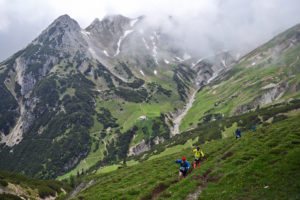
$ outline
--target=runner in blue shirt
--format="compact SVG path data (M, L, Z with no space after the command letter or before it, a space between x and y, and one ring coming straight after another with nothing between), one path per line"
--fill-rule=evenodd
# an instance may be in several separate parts
M182 180L183 177L184 179L187 175L188 169L192 168L191 167L188 161L187 162L185 157L182 157L182 159L175 160L175 163L180 163L179 174L179 180Z

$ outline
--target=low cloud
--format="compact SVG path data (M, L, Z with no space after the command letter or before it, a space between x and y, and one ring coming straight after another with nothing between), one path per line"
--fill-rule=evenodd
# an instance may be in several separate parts
M121 14L133 18L142 15L146 15L149 23L158 24L174 35L176 38L190 49L200 55L207 55L217 50L223 49L234 50L247 50L253 48L271 38L280 32L300 22L300 1L296 0L193 0L186 1L178 0L155 0L151 1L145 0L88 0L84 1L58 0L27 0L26 2L21 0L0 0L0 60L3 60L17 51L24 47L31 41L56 18L63 14L68 14L78 22L84 28L90 24L95 17L101 18L109 14ZM170 26L165 20L171 15L176 23Z

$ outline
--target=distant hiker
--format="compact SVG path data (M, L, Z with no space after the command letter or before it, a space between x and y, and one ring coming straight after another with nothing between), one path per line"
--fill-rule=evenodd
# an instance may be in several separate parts
M175 160L175 163L180 163L179 174L179 180L182 180L183 177L184 179L187 175L188 169L192 168L191 167L188 161L187 162L185 157L181 157L183 158L178 160Z
M194 170L195 168L200 166L200 160L204 158L204 153L203 153L201 149L200 151L200 147L196 147L198 148L191 151L194 153Z
M256 126L252 126L251 128L254 133L256 130Z
M238 129L237 128L235 132L236 134L236 139L240 138L242 133L242 131Z

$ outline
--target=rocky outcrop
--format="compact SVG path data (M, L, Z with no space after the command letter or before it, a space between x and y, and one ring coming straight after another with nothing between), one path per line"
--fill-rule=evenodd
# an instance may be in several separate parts
M152 140L155 145L162 143L165 141L164 137L161 137L157 136Z
M277 84L271 83L261 88L262 91L263 89L263 93L259 96L254 99L251 103L245 104L241 106L237 107L237 108L234 113L237 114L241 114L249 110L257 108L258 106L262 106L273 102L274 101L279 100L284 94L287 90L288 89L288 85L286 84Z
M148 145L144 139L142 141L131 147L130 147L129 151L127 155L129 156L138 155L150 149L150 147L151 147L149 142Z

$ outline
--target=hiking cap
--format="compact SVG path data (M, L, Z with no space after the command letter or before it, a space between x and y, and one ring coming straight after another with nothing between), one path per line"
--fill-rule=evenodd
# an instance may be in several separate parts
M186 161L186 158L184 157L182 157L182 161Z

